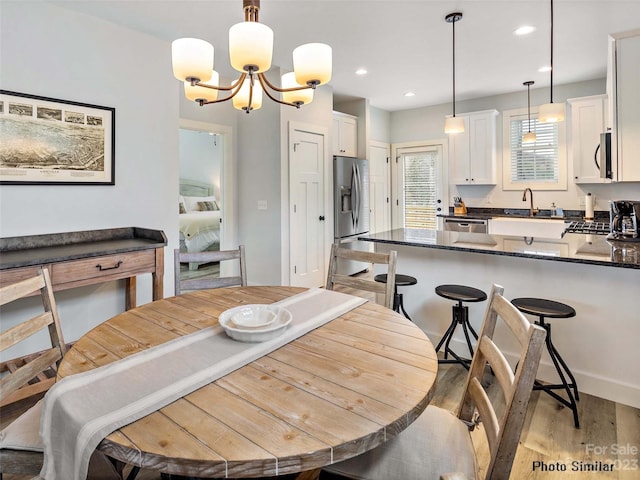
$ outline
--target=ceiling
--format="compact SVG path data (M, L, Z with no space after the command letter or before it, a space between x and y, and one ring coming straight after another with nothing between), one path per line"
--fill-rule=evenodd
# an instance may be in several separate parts
M538 72L538 68L550 63L550 0L350 0L262 0L260 20L275 31L273 64L292 70L291 52L298 45L310 42L328 43L333 49L333 77L331 83L336 99L368 98L372 106L389 111L402 110L451 102L452 92L452 26L443 19L449 12L460 11L464 16L456 25L456 100L463 100L526 90L522 82L534 80L533 89L549 86L550 74ZM53 3L152 35L168 41L185 36L206 39L215 46L215 67L224 77L236 77L228 61L228 29L232 24L243 21L242 0L49 0ZM554 85L601 78L606 76L607 34L640 28L640 0L554 0ZM512 31L525 24L537 27L533 34L518 37ZM367 69L368 75L359 76L354 73L359 68ZM403 96L408 91L416 93L412 98Z

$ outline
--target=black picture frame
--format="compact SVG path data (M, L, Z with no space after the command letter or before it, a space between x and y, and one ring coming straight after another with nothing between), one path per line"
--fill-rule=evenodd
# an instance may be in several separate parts
M0 185L115 185L115 108L46 97L4 90L0 90Z

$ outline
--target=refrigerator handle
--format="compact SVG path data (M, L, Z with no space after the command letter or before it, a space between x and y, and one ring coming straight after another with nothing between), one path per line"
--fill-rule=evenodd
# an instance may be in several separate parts
M356 208L354 209L356 213L356 229L360 223L360 170L356 163L354 166L354 172L356 188Z
M357 214L356 210L357 202L357 175L356 166L354 163L352 166L351 190L350 201L351 205L351 209L352 225L355 228L357 221Z

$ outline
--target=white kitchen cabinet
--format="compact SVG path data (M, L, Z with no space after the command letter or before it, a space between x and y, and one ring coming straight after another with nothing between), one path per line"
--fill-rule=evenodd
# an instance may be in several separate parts
M332 145L333 155L352 157L357 157L357 132L358 122L357 117L339 112L333 112Z
M569 158L572 159L574 178L575 183L610 183L611 179L601 178L599 169L596 163L596 150L600 143L600 134L606 132L607 124L607 96L602 94L593 96L569 99L570 111L570 125L571 139L569 143ZM600 162L599 153L598 151L598 162Z
M493 110L463 114L458 116L464 119L465 131L461 133L449 135L450 176L452 184L463 185L471 184L476 185L496 185L496 127L498 111Z
M640 54L640 29L609 36L609 66L607 78L607 90L610 100L610 109L612 133L612 161L614 173L614 180L625 182L633 182L640 181L640 163L637 156L640 151L640 130L638 126L638 115L640 111Z

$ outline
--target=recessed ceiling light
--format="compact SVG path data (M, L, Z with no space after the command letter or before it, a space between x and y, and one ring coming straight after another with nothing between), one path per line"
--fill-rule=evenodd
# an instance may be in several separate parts
M537 69L539 70L537 71L542 73L551 71L551 67L549 66L544 66Z
M365 75L369 72L367 70L363 68L359 68L359 69L355 71L356 75Z
M516 29L514 32L515 35L526 35L531 33L535 31L537 29L533 26L527 25L525 25Z
M406 97L411 97L415 96L415 93L410 91L411 92L407 92L403 95Z

